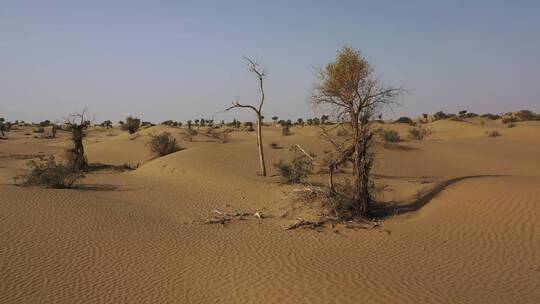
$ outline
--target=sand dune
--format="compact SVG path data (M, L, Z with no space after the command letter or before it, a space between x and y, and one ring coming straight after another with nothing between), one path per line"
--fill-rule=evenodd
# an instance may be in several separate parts
M429 125L435 133L423 141L407 141L400 144L412 149L402 150L380 148L376 182L390 185L383 199L405 206L426 198L415 211L405 210L384 221L382 229L353 230L338 226L319 232L308 230L283 231L297 215L310 211L309 205L298 209L287 194L293 186L280 185L278 176L263 178L255 174L258 167L254 133L234 132L226 145L200 135L192 142L186 141L180 129L158 126L130 135L118 130L92 130L87 139L86 148L90 162L141 164L137 170L129 172L99 172L90 174L84 184L93 186L86 189L60 190L16 187L11 176L22 171L26 160L13 155L54 154L60 156L68 143L66 134L55 140L31 138L18 131L0 144L0 303L385 303L540 303L540 136L540 126L537 122L521 123L511 130L498 122L473 120L469 122L438 121ZM288 145L298 143L321 156L325 147L314 128L293 128L291 136L282 137L278 127L270 126L265 129L265 143L276 142L285 149L266 149L270 163L285 156ZM238 221L225 226L202 224L202 219L215 209L261 211L271 216L267 219ZM145 147L149 134L170 131L186 149L154 160ZM387 123L384 127L398 129L404 138L409 126ZM483 132L493 129L501 130L502 137L489 138ZM312 181L320 181L322 177L312 176Z

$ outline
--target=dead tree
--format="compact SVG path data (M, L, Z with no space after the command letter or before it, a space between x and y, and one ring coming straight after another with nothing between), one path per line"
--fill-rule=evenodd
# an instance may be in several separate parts
M249 105L241 104L237 101L232 104L226 111L236 108L245 108L250 109L255 112L257 119L257 143L260 163L261 173L262 176L267 176L266 169L263 146L262 129L262 121L263 117L262 112L262 107L265 100L265 96L263 84L264 79L267 73L265 69L260 68L257 62L245 56L244 55L244 59L248 62L248 67L250 72L254 74L257 78L259 82L259 86L261 97L258 106Z
M70 163L73 165L76 170L84 170L88 168L88 163L86 158L83 144L83 140L86 135L85 131L90 125L90 120L85 119L85 109L80 113L73 114L65 119L65 124L67 128L71 133L71 139L73 143L73 147L67 151Z
M345 127L351 131L345 135L349 142L338 150L339 157L335 158L330 167L331 175L336 167L347 161L352 164L352 172L354 192L353 212L354 216L365 216L372 201L370 173L373 165L374 155L370 148L374 134L374 130L371 126L371 121L379 114L383 107L393 104L396 98L403 93L404 89L383 86L372 76L373 71L368 61L362 56L360 51L345 45L336 56L336 61L330 63L324 68L319 70L320 83L316 86L312 97L315 104L319 106L330 108L337 119Z

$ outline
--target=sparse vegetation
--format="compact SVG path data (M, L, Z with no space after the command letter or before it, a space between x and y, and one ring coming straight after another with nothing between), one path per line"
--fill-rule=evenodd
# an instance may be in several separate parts
M381 130L381 136L384 141L388 143L395 143L401 141L401 139L399 133L396 131L391 129L387 129L385 130Z
M410 138L416 140L422 140L427 136L431 134L431 130L427 128L421 127L413 127L408 130Z
M56 162L54 156L47 157L41 157L37 160L30 160L27 165L29 170L28 174L17 177L17 179L22 179L22 185L27 186L41 186L51 188L69 188L76 182L84 177L84 173L76 168L75 163L70 163L64 164Z
M150 135L151 139L148 144L151 151L154 154L161 157L181 150L181 148L178 144L175 138L168 132L164 132L156 135L152 134Z
M306 154L296 149L292 149L292 156L290 162L285 162L281 160L273 165L278 171L278 172L283 178L287 183L299 183L312 172L314 167L313 160L312 156Z

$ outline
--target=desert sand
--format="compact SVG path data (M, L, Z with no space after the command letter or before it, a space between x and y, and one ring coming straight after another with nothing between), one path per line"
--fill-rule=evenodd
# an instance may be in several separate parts
M53 154L61 157L69 143L69 133L60 131L58 139L40 139L27 134L31 129L22 127L9 133L7 140L0 140L0 303L540 303L540 121L520 122L512 129L498 121L475 118L461 122L445 120L428 123L434 134L421 141L406 141L400 144L405 149L388 149L378 145L376 180L389 186L381 199L403 203L404 211L384 220L381 228L369 230L328 227L319 231L309 229L283 230L299 216L307 218L318 216L316 208L305 202L294 201L289 194L297 185L283 185L270 165L270 178L257 177L258 163L254 132L232 132L229 143L220 143L199 135L191 142L185 141L181 129L160 125L141 130L132 136L118 129L92 128L85 140L88 161L95 163L140 165L136 170L124 172L102 171L88 174L81 187L74 189L50 189L15 186L12 178L24 172L26 161L41 154ZM280 127L270 124L263 129L268 165L286 156L288 145L299 144L320 156L325 147L315 127L293 127L291 136L281 136ZM153 158L146 146L149 134L170 131L185 149L161 158ZM225 225L204 225L204 219L215 210L262 212L269 218L234 221ZM380 127L398 130L405 139L408 125L386 123ZM494 138L484 135L488 130L499 130L502 136ZM284 149L271 149L267 143L278 143ZM322 178L314 174L309 180L317 181Z

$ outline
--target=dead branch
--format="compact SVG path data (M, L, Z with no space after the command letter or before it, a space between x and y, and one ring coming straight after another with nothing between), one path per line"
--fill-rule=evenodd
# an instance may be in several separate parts
M212 211L216 214L212 215L203 222L209 224L223 224L231 222L233 220L246 220L251 217L258 219L263 219L268 217L261 212L236 212L228 213L222 212L216 209Z
M302 227L307 228L316 229L314 228L322 227L325 225L326 221L325 219L321 219L318 221L308 221L301 218L298 218L296 222L286 227L285 230L290 230Z

